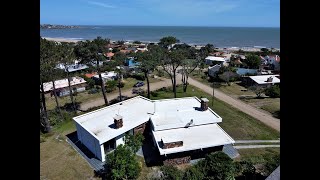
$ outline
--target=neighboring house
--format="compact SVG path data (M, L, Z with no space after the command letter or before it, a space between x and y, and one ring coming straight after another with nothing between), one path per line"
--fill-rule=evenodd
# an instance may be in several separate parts
M225 65L226 58L224 57L209 56L205 58L205 63L208 65L214 65L216 64Z
M110 61L113 56L114 56L114 53L110 52L106 53L105 54L107 61Z
M280 79L277 77L280 75L260 75L256 76L249 76L249 77L244 79L244 83L249 86L254 86L269 87L275 84L279 84L280 83Z
M236 143L218 124L223 121L221 117L208 107L208 99L204 98L200 99L196 97L191 97L156 100L150 100L140 96L135 97L101 109L72 118L76 125L78 139L84 145L101 161L105 161L105 155L112 151L118 146L125 143L125 133L134 134L141 132L146 132L152 136L154 148L158 151L160 158L164 163L173 161L177 163L182 162L189 162L193 157L203 153L207 153L218 150L222 150L224 145Z
M237 74L242 76L245 75L249 74L252 75L256 75L258 73L258 69L251 69L241 68L237 68L236 74L237 72Z
M96 75L97 75L97 72L92 72L94 73L87 73L84 75L88 78L91 78Z
M59 80L57 80L55 82L55 87L57 95L58 96L62 96L69 95L70 93L69 89L68 82L67 78ZM72 77L70 83L72 90L72 92L78 92L85 91L86 82L83 78L79 77ZM52 93L53 91L53 86L52 82L47 82L43 84L45 93Z
M265 56L264 58L267 62L267 63L270 67L272 69L276 71L279 71L280 69L280 57L277 55L272 55L268 56Z
M111 72L107 72L101 73L101 76L104 83L108 81L109 80L116 80L117 78L117 73L113 72L115 71L109 71ZM91 78L96 81L97 84L101 84L99 82L100 79L98 74L95 75Z
M217 73L221 67L221 65L219 64L217 64L211 67L208 67L208 75L212 77L215 77Z
M60 69L65 70L66 73L68 69L68 72L73 72L85 69L89 68L88 67L88 66L84 64L81 64L80 61L76 60L75 59L74 64L72 64L65 66L62 64L61 63L56 66L56 68Z
M128 66L129 68L129 69L137 67L140 63L139 62L135 62L133 57L128 57L125 61L125 66Z

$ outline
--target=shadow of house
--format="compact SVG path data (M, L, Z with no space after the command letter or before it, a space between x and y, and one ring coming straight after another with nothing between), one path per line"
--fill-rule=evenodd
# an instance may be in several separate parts
M94 170L96 176L97 175L98 177L102 177L104 176L105 168L104 163L97 159L93 153L85 146L79 141L76 130L75 131L71 133L66 135L67 139L67 142L85 159Z

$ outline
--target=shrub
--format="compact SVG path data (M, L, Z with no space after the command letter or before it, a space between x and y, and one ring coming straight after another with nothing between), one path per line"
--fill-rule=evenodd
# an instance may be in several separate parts
M182 179L185 180L193 180L204 179L204 175L202 171L197 167L199 166L192 166L189 168L185 170L187 171L185 171Z
M167 165L165 165L160 168L160 169L162 172L162 174L161 179L172 180L177 180L182 178L182 173L179 169L175 167L170 165L171 166Z
M158 93L154 91L151 91L150 94L154 97L158 97Z
M106 168L107 172L106 173L108 177L107 179L137 179L140 173L141 169L140 165L136 157L135 153L132 152L128 146L124 145L119 145L113 152L107 155L106 160Z
M279 98L280 96L280 87L276 85L270 87L265 90L265 95L266 95L273 98Z
M134 74L131 76L137 80L145 81L143 80L145 80L145 76L144 75L140 73L135 73L137 74Z

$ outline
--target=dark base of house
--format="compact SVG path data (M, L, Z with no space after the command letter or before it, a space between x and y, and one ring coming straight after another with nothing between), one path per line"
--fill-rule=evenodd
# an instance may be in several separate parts
M195 150L182 152L165 155L161 156L164 165L177 165L181 164L190 163L191 160L205 158L206 155L211 153L213 152L222 151L223 147L223 145L220 146L212 147Z

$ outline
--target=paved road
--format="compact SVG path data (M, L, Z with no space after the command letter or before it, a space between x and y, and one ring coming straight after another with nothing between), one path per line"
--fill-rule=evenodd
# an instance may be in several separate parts
M280 143L280 140L236 140L235 143L236 144L251 143Z
M238 99L236 99L224 93L217 89L215 89L214 92L214 96L217 98L247 114L248 114L255 118L259 120L270 127L280 132L280 120L267 113L247 104ZM192 85L197 87L210 94L212 94L212 87L211 87L193 79L189 77L189 78L188 82ZM181 81L181 76L179 73L179 81Z
M260 148L275 147L280 147L280 145L244 145L242 146L232 146L236 149L245 149L256 148Z

